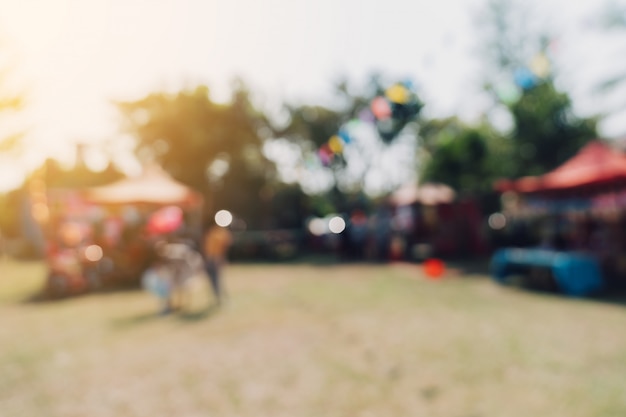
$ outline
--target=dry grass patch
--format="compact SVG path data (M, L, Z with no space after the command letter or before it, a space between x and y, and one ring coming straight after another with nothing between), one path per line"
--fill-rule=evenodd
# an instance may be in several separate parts
M218 311L204 308L211 302L206 284L197 286L194 305L184 313L164 317L156 315L157 303L148 293L137 291L90 295L51 303L25 303L20 301L39 286L44 273L40 264L0 263L0 411L7 416L295 416L394 416L509 417L525 416L601 417L626 415L626 313L624 306L521 292L499 287L484 277L451 276L434 283L423 278L418 268L410 265L230 265L225 272L230 299L226 307Z

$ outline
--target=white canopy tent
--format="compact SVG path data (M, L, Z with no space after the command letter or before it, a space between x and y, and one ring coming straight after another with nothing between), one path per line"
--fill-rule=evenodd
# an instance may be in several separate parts
M84 196L87 201L98 204L144 204L167 205L196 206L200 204L202 200L200 194L169 176L162 168L156 165L152 165L144 168L142 174L136 177L126 178L107 185L90 188L84 191Z

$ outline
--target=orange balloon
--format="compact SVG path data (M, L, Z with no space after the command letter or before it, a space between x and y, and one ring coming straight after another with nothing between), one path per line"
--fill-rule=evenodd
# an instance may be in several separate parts
M424 271L427 277L431 279L438 279L442 276L445 271L445 265L441 260L437 259L427 259L423 265Z

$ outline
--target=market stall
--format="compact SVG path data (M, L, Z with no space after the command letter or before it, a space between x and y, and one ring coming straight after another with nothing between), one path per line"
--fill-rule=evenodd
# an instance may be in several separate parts
M447 185L438 183L425 183L420 185L414 184L408 184L398 189L391 195L390 200L395 210L394 223L403 242L405 257L423 259L429 255L447 257L484 254L485 246L480 232L481 216L480 210L476 202L470 199L459 199L456 192Z
M48 202L50 215L45 228L47 247L46 257L49 267L47 290L55 296L92 290L111 285L138 285L142 272L151 264L154 242L167 235L197 240L202 230L202 198L198 193L173 179L158 166L151 166L144 169L140 176L123 179L108 185L78 190L48 190Z
M494 274L498 280L504 280L503 271L510 270L545 268L551 269L560 291L567 292L568 287L578 287L586 278L596 274L589 272L583 277L580 273L558 271L557 263L566 258L575 263L579 261L586 264L595 263L597 267L589 267L588 271L599 271L602 285L598 286L595 278L590 278L593 283L583 290L575 291L577 295L589 294L625 282L626 266L622 258L626 250L626 155L601 141L592 141L562 165L542 176L526 177L515 180L501 180L495 183L495 189L503 193L503 210L511 224L525 224L527 229L534 229L534 238L522 240L534 242L534 248L501 249L493 258ZM544 252L535 251L539 246Z

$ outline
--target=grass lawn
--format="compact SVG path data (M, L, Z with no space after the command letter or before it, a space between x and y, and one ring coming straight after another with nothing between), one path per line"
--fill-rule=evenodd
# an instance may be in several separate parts
M132 291L89 295L52 302L23 302L41 286L45 268L39 263L20 263L0 260L0 416L94 417L103 416L270 416L274 417L391 416L507 417L511 416L626 417L626 308L623 304L563 298L500 287L484 276L451 274L439 281L426 280L415 265L314 265L310 264L260 265L231 265L224 271L230 299L220 311L205 309L210 301L205 283L198 280L192 304L183 313L157 317L157 302L148 292Z

